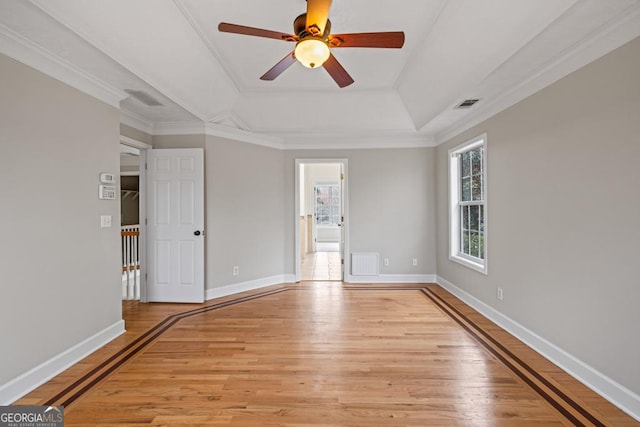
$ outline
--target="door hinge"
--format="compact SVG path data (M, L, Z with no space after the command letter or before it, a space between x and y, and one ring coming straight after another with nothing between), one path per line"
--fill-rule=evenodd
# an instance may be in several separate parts
M148 219L146 217L145 219L145 225L149 224L148 223Z
M148 170L148 166L146 162L145 163L145 170Z
M344 175L342 172L340 175L340 179L343 180L344 180Z
M344 265L344 259L341 259L341 264Z

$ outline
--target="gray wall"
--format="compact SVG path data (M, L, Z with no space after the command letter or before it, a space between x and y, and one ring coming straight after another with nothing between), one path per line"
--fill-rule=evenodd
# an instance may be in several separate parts
M208 289L283 274L285 237L285 213L293 208L293 204L285 206L283 193L284 185L283 156L280 150L215 137L207 136L206 149L207 181L207 210ZM239 276L232 276L233 266L239 266Z
M438 236L437 269L439 275L635 392L640 393L640 344L637 329L640 324L640 265L638 259L640 236L640 165L640 39L637 39L437 148L437 176ZM448 260L447 179L447 149L484 132L488 134L488 228L489 274L485 276ZM497 286L504 288L504 302L495 298Z
M119 321L121 317L121 294L119 228L120 217L118 201L98 200L98 177L100 172L118 173L119 151L119 111L0 54L0 191L0 336L3 342L0 357L0 385L20 375ZM114 228L100 229L100 215L112 215Z
M210 289L283 274L284 268L284 237L285 223L283 153L279 150L212 136L196 135L154 136L153 148L205 148L206 270L206 288ZM239 275L233 276L233 266L239 266Z
M348 178L349 192L350 252L378 252L390 260L390 267L380 267L381 274L436 274L435 200L435 148L400 149L284 151L212 136L194 135L153 137L153 148L205 148L206 204L207 235L206 254L207 289L285 274L294 275L294 201L295 181L294 166L296 158L347 158L349 163ZM239 276L232 276L233 266L239 266ZM414 267L411 260L418 257L419 265Z
M435 249L436 245L435 222L435 148L414 148L410 149L319 150L290 150L284 152L286 224L285 234L285 273L294 274L294 225L295 159L348 159L348 192L350 252L379 252L381 259L390 258L390 267L380 266L380 274L436 274ZM418 266L414 267L411 260L418 257Z

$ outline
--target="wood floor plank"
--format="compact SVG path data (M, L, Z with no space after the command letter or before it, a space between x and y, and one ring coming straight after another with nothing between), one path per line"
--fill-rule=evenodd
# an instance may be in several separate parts
M436 285L347 285L339 282L281 286L212 301L202 305L142 304L126 302L123 307L128 334L16 403L35 404L68 402L64 413L67 426L128 425L336 426L505 426L640 425L526 346Z

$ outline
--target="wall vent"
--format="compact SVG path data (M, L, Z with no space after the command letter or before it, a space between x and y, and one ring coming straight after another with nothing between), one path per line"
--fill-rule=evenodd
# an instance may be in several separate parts
M355 276L368 275L379 275L379 253L351 253L351 274Z
M162 106L163 104L161 103L151 95L146 92L141 90L125 89L124 91L131 96L144 104L148 106Z
M455 109L462 109L469 108L478 102L481 99L469 99L465 100L456 106Z

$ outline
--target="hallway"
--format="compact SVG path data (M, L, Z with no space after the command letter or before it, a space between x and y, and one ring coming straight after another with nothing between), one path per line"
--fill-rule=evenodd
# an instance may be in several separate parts
M317 251L314 253L307 253L301 260L301 281L338 281L342 280L341 261L341 255L339 251L339 242L319 242L316 246Z

